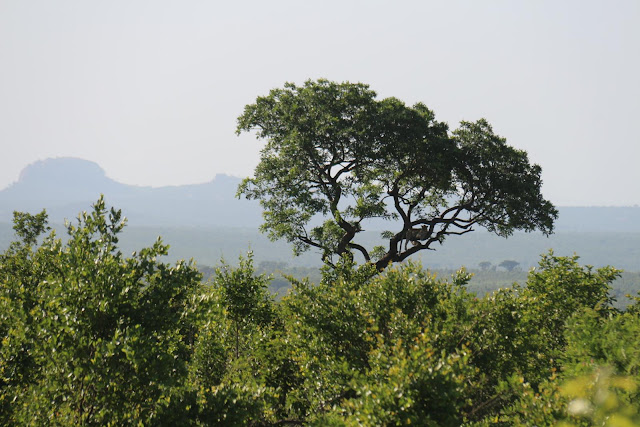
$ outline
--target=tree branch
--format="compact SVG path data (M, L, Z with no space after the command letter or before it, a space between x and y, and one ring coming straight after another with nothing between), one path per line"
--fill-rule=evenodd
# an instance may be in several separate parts
M366 261L366 262L370 262L370 257L367 250L362 246L358 244L352 242L348 244L348 247L355 249L361 252Z

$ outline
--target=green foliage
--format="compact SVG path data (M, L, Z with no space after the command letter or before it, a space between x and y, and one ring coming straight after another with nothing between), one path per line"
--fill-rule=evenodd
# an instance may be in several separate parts
M550 378L536 387L525 381L522 376L514 375L501 385L503 389L515 395L516 399L508 406L502 409L499 414L492 414L473 424L475 426L503 425L524 426L542 426L555 425L560 420L566 417L566 409L568 401L561 392L558 378L554 373Z
M382 425L405 424L440 426L459 426L463 420L463 409L467 403L466 393L468 386L466 380L474 370L468 363L468 353L463 349L453 354L447 355L443 352L437 355L428 330L416 337L408 346L400 340L393 346L380 345L371 355L372 366L365 376L357 379L354 387L356 396L345 401L341 406L316 420L314 424L321 425L340 422L346 425Z
M476 122L462 122L460 128L450 133L446 124L435 120L435 114L420 102L411 108L395 98L376 100L376 94L367 85L317 80L299 86L289 83L248 105L238 120L238 132L256 130L258 137L267 140L253 178L244 179L237 194L259 200L264 209L262 229L273 239L285 239L293 244L296 255L312 247L321 250L325 263L333 265L335 256L351 258L355 252L381 270L437 243L442 243L448 235L466 234L477 224L501 236L510 236L515 230L552 232L557 210L541 196L541 167L529 164L526 153L508 146L483 119ZM373 218L397 220L396 231L385 233L386 245L368 249L353 240L363 229L362 224ZM309 221L320 213L325 219L323 225L312 227Z
M616 375L625 375L640 385L640 317L631 313L623 313L617 316L603 317L596 310L585 310L584 312L571 318L568 324L568 329L565 335L567 340L567 348L562 357L565 366L564 371L567 376L576 377L590 374L596 368L606 366ZM630 400L638 401L640 394L636 393L629 396Z
M637 383L628 377L612 375L611 370L604 368L594 369L592 374L577 378L565 383L561 389L562 394L570 400L566 407L567 418L558 425L567 426L587 425L594 426L635 426L640 424L640 406L637 399L633 400L626 399L622 396L637 391Z
M268 290L269 278L263 275L255 278L254 273L252 254L250 252L247 259L240 259L240 264L238 268L231 268L225 264L220 268L216 269L216 277L214 281L214 288L218 293L217 297L224 308L229 319L233 323L235 359L239 358L241 342L240 344L241 335L247 335L248 329L253 326L265 326L271 322L273 314L272 304Z
M263 275L254 277L253 257L251 251L246 259L240 258L239 268L232 268L226 264L216 270L216 276L214 280L214 288L219 291L222 302L226 308L230 317L234 322L251 324L264 325L269 323L271 319L271 301L267 291L269 278Z
M471 275L462 269L445 280L411 262L379 273L372 263L357 266L348 256L324 270L318 285L289 277L292 292L275 302L268 292L269 277L256 272L251 253L234 267L223 263L204 285L194 265L181 262L172 267L157 260L168 251L161 241L126 258L117 247L124 221L118 210L107 210L101 198L89 213L83 213L75 225L68 224L68 239L64 243L52 233L46 236L46 214L16 214L16 240L0 258L0 424L107 425L136 424L191 425L512 425L633 425L639 422L640 322L635 305L626 314L613 309L609 285L619 274L615 269L580 266L577 257L542 256L539 267L530 272L525 286L514 285L479 298L466 290Z
M196 419L205 425L223 423L229 425L240 425L265 417L265 387L259 376L261 367L256 355L262 354L276 315L272 300L268 292L269 278L263 275L256 276L251 252L246 259L241 257L237 269L224 263L216 271L210 283L202 292L199 303L200 320L190 370L190 389L195 395Z
M562 388L563 394L568 401L567 413L575 419L587 425L610 425L631 426L640 424L640 318L633 312L602 316L601 310L585 309L572 317L568 322L566 334L567 347L562 356L563 366L563 375L567 380Z
M605 314L610 312L613 301L610 295L611 283L620 275L620 271L611 267L600 268L595 270L590 266L581 266L578 262L579 257L576 255L572 257L556 257L551 250L548 254L543 255L539 265L539 270L531 272L527 281L527 286L534 295L540 296L544 295L551 300L557 299L562 314L567 315L572 313L581 307L592 307Z
M13 216L13 220L14 224L13 228L17 237L21 239L22 244L26 247L35 245L38 237L42 235L46 231L51 230L47 225L47 215L45 211L43 211L37 214L33 215L26 213L14 211Z
M476 387L473 391L473 404L469 412L470 418L475 420L486 417L508 404L524 392L520 384L525 383L532 388L532 393L541 391L548 378L561 367L560 359L566 347L564 335L566 321L575 312L586 308L596 310L603 315L614 312L609 295L610 283L618 273L615 269L605 268L595 271L590 267L579 266L577 257L557 257L550 253L543 256L539 267L529 273L526 287L515 286L499 290L470 306L473 321L466 324L458 322L455 330L462 332L471 354L471 363L478 368L478 375L473 381Z
M566 345L560 355L558 370L553 369L550 378L534 388L519 376L520 389L514 381L517 400L503 410L496 420L509 425L550 425L562 420L558 425L571 426L586 426L609 425L632 426L640 423L640 410L638 388L640 381L640 319L632 313L616 313L611 311L603 317L602 307L597 303L590 308L582 307L566 323L563 340Z
M147 422L161 419L164 412L173 410L169 397L173 388L180 386L187 368L189 301L199 285L200 275L192 265L180 263L173 267L158 262L156 258L166 253L167 248L159 241L129 258L124 258L117 249L118 235L125 223L119 211L107 211L102 197L89 213L81 213L76 225L68 225L68 242L64 244L52 234L38 247L33 246L44 227L45 215L16 215L16 231L22 241L3 254L0 267L2 316L0 327L2 334L1 360L2 388L0 399L3 421L12 424L110 424Z
M640 315L640 291L638 291L638 296L634 296L627 294L627 297L631 299L634 302L627 308L627 312L636 316Z
M596 270L578 265L578 257L557 257L551 252L542 257L538 268L530 271L525 289L515 285L511 288L502 289L482 300L478 308L478 314L474 331L479 334L476 342L479 347L471 346L472 352L483 366L482 371L497 379L506 380L510 373L521 373L530 384L538 385L551 375L553 369L558 367L559 358L566 346L564 334L566 320L574 313L584 308L594 309L605 315L615 310L611 307L610 284L618 275L618 271L609 267Z

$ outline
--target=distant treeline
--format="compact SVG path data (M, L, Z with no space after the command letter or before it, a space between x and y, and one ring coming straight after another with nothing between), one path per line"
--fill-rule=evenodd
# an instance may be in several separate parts
M517 233L505 239L480 230L463 236L452 236L434 251L424 251L411 258L432 269L457 269L463 266L469 269L478 269L481 262L489 262L494 267L506 260L515 260L523 271L536 266L542 254L553 248L555 255L566 256L579 255L581 263L599 267L609 265L627 271L640 271L640 233L604 232L559 232L547 238L540 234ZM310 251L297 258L293 256L291 246L284 241L272 242L256 229L225 227L212 228L204 227L145 227L127 226L121 235L120 245L122 252L127 255L142 246L152 243L159 235L171 248L167 261L194 258L199 265L217 265L222 258L233 263L241 255L253 250L255 263L268 262L284 263L292 267L321 267L320 254ZM13 232L9 223L0 223L0 250L5 249L13 238ZM365 231L361 239L365 245L373 246L381 242L378 231ZM61 235L65 234L63 225L54 225Z
M321 268L311 267L293 267L281 262L263 261L256 266L256 274L265 274L271 278L269 285L269 291L278 298L284 297L291 287L290 277L300 280L307 280L311 283L316 284L320 282L322 277ZM529 272L518 267L511 271L496 269L487 270L475 269L467 269L473 275L465 288L470 292L475 293L478 297L482 297L499 289L512 287L514 283L525 286ZM637 296L640 291L640 272L623 272L612 284L611 296L615 299L613 306L618 309L623 310L632 302L626 295ZM430 270L438 278L447 280L456 275L459 270L453 269ZM203 274L203 281L209 282L215 279L215 267L199 265L199 269Z
M503 260L515 260L521 269L526 270L537 265L540 255L553 248L555 255L569 256L575 254L579 255L581 263L598 267L609 265L629 272L640 271L640 233L604 232L559 232L547 238L539 234L517 233L507 239L501 238L483 231L478 231L462 236L453 236L434 251L421 252L411 259L420 260L425 267L433 269L457 269L463 266L469 269L479 269L480 262L488 262L497 267ZM253 251L256 263L267 262L280 263L293 267L321 267L320 258L316 252L309 252L294 258L290 245L285 242L271 242L256 229L224 227L213 228L203 227L145 227L127 226L123 232L120 242L121 250L126 254L151 243L160 235L171 248L168 261L193 258L201 265L217 265L222 258L233 262L248 251ZM6 249L15 236L9 223L0 223L0 250ZM364 243L370 245L379 244L379 232L369 231L362 234ZM61 235L65 234L63 225L53 225Z
M419 253L414 259L441 276L448 277L462 266L475 274L468 286L469 290L481 295L499 288L511 286L514 282L525 283L528 270L537 265L540 255L553 248L555 254L565 256L579 254L581 263L598 267L609 265L626 271L613 285L618 307L626 306L626 294L635 295L640 288L640 233L600 232L559 232L547 238L538 234L518 233L506 240L485 232L479 231L458 238L452 237L434 251ZM318 254L310 252L294 258L290 246L284 242L272 242L256 230L248 228L163 227L142 227L128 226L121 235L120 248L126 256L137 248L149 245L160 235L171 249L166 259L171 262L194 258L206 276L224 259L233 264L242 255L252 250L259 273L274 274L270 289L281 296L290 284L282 275L290 275L299 279L307 277L315 284L320 280L320 263ZM0 250L5 250L14 238L10 223L0 223ZM498 265L506 260L513 260L519 264L511 273ZM363 236L368 243L374 244L379 233L366 231ZM54 225L60 235L64 235L64 226ZM480 267L480 263L485 263L485 272Z

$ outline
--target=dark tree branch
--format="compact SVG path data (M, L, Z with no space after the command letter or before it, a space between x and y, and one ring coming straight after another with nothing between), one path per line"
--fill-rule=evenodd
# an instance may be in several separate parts
M308 236L298 235L295 238L310 246L325 250L327 249L326 247L319 243L311 239Z
M366 261L366 262L370 262L370 257L367 250L362 246L358 244L354 243L349 243L348 246L349 247L357 250L361 252Z

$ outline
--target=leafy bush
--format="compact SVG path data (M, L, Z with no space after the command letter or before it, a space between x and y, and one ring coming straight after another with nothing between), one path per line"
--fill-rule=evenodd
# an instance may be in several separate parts
M0 330L3 336L0 349L2 422L9 424L107 424L149 422L161 419L164 413L173 409L168 396L183 383L189 357L188 341L190 302L199 285L200 275L193 265L182 262L173 267L158 262L156 258L165 254L168 248L159 241L126 259L117 249L118 234L126 224L119 211L107 211L102 197L89 213L81 213L76 225L67 224L68 241L64 243L52 233L37 246L37 240L46 227L46 215L17 214L15 229L21 240L13 244L0 260L1 295Z
M252 255L240 259L237 269L223 264L206 284L192 263L179 262L172 267L157 260L168 251L161 241L126 258L117 248L119 234L125 223L119 211L106 209L101 198L89 213L82 213L75 225L68 224L66 242L47 232L46 214L15 214L16 240L0 258L0 424L85 425L89 424L246 425L380 425L403 424L434 425L602 425L606 422L638 423L640 372L640 323L636 304L623 314L611 307L610 283L619 273L613 268L594 269L579 265L577 257L545 255L524 286L515 285L479 299L465 289L470 277L463 269L446 281L412 263L378 272L370 264L358 267L347 259L333 269L326 269L319 285L292 279L292 292L275 302L268 292L269 277L255 273Z

